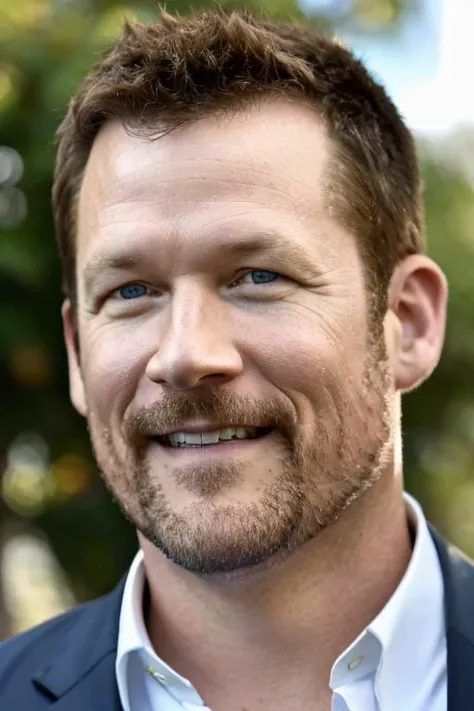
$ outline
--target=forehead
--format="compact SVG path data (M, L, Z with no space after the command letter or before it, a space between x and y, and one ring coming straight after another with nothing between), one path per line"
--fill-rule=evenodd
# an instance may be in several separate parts
M79 263L97 247L128 242L145 234L158 238L173 234L175 238L194 240L221 238L225 240L242 237L248 232L283 230L295 235L309 229L314 220L324 219L324 176L330 149L324 126L313 109L281 99L264 103L227 115L212 115L154 140L129 134L119 122L109 122L101 131L92 148L79 197L77 242Z

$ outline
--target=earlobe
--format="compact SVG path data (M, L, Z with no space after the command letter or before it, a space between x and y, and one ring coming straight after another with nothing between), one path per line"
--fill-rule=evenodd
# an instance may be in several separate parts
M70 398L73 405L80 415L87 416L87 408L84 388L81 369L79 362L78 344L77 342L72 311L73 307L68 299L63 303L62 310L62 315L64 335L68 361L69 383Z
M397 342L396 351L393 355L395 382L396 388L401 391L408 391L416 387L429 377L439 361L444 340L447 298L447 286L446 279L442 271L431 259L424 255L412 255L401 262L397 267L392 278L389 291L389 306L399 322L401 335Z

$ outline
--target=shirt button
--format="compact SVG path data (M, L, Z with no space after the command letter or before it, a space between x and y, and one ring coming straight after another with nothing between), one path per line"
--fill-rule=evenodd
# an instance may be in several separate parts
M145 671L161 684L166 685L169 683L167 677L156 670L152 667L152 666L148 665L145 667Z
M349 671L353 671L359 667L362 662L364 658L363 656L359 656L351 660L348 664L348 669Z

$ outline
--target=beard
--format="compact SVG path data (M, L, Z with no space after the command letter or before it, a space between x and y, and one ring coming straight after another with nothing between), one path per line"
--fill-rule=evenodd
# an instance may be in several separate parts
M243 397L217 386L195 393L171 392L158 403L128 415L117 433L102 425L93 411L87 420L97 461L106 485L130 522L171 561L190 572L201 575L228 574L286 556L335 523L344 511L379 480L392 455L392 426L391 389L384 345L379 342L378 348L372 347L359 382L335 376L321 386L320 406L315 412L313 422L302 426L289 400L282 397L269 401ZM208 419L231 426L241 425L272 428L271 460L260 462L265 475L256 501L223 503L217 499L223 492L236 490L239 482L245 481L249 462L226 459L216 463L203 460L199 465L183 464L176 468L164 467L158 472L150 464L150 446L153 437L180 427L179 423L192 418ZM163 484L163 477L169 477L178 489L193 495L193 501L180 510L172 506Z

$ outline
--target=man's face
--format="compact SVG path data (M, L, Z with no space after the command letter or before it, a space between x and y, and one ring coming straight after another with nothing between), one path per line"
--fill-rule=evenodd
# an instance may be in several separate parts
M226 117L210 117L154 141L129 135L117 122L106 125L95 142L86 171L79 202L77 245L78 310L80 365L68 337L72 397L77 409L87 417L96 457L105 481L132 523L171 560L196 573L228 572L257 563L300 546L328 526L377 479L390 462L393 390L383 334L376 337L369 322L367 296L355 238L332 218L324 194L324 175L331 148L320 121L308 108L276 100ZM66 331L70 330L70 309L65 309Z

